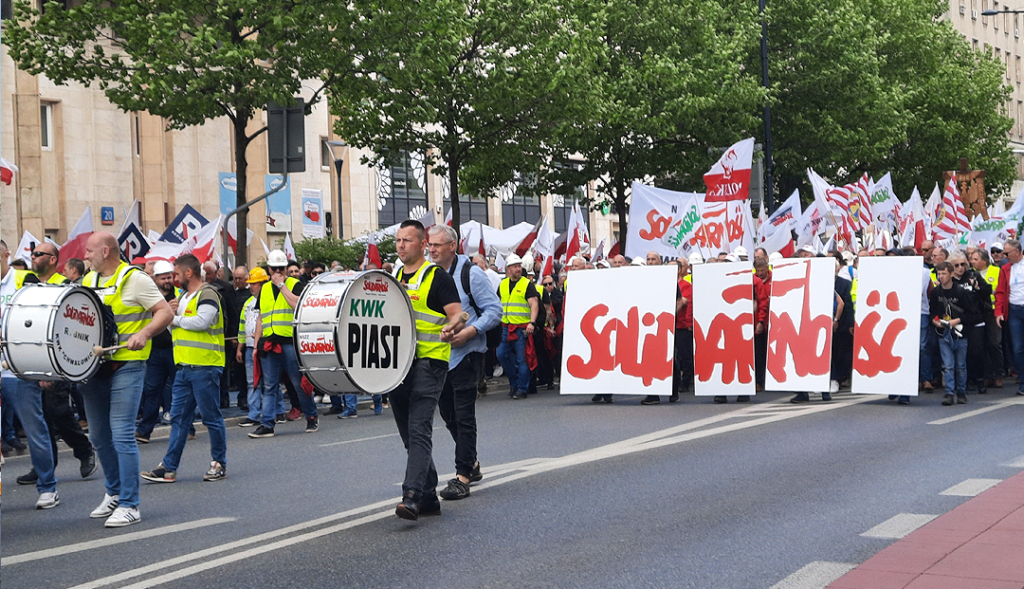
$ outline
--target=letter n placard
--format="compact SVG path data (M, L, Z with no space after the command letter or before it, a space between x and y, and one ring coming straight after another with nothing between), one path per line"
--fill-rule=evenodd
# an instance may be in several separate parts
M699 264L693 268L693 308L694 330L695 392L696 396L755 395L753 362L753 319L755 308L753 293L753 274L751 262Z
M601 270L582 270L570 272L565 300L565 323L563 341L563 370L560 390L562 394L670 395L672 386L677 268L673 266L631 267Z

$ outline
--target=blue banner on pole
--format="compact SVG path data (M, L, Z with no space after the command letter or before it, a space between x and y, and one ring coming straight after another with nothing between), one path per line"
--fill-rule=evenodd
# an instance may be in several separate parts
M186 204L163 233L159 240L175 243L182 243L197 231L208 223L209 221L190 205Z

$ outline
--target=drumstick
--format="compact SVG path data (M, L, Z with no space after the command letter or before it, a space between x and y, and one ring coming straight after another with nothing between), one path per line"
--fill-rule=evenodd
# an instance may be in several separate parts
M111 352L119 350L127 347L127 344L122 344L117 346L105 347L98 345L93 347L93 356L101 356ZM233 337L225 338L225 341L235 341L239 338L235 336Z

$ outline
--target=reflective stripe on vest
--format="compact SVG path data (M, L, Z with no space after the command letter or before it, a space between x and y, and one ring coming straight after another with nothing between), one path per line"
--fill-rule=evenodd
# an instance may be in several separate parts
M113 275L103 283L99 285L99 274L95 271L90 271L83 279L83 285L92 288L97 289L105 304L110 307L113 313L118 332L118 345L126 344L131 335L141 332L150 322L153 316L152 312L140 306L128 306L123 302L121 289L130 272L140 270L122 261ZM151 348L151 341L147 340L143 350L132 351L125 348L115 351L111 357L115 361L144 361L149 359Z
M417 328L417 342L416 357L437 359L445 362L449 361L451 348L450 344L441 341L441 330L447 323L447 316L430 309L427 304L429 294L436 271L429 270L438 267L431 263L424 263L408 281L406 291L412 304ZM404 281L404 267L399 273L398 280Z
M515 287L511 287L511 279L507 278L500 284L500 295L502 306L502 322L506 324L526 324L530 322L531 313L530 306L527 301L526 294L532 283L522 276L516 283Z
M210 328L200 331L192 331L177 327L173 328L172 333L174 360L176 364L183 364L197 366L214 366L221 367L225 366L224 333L224 320L218 294L212 286L204 284L198 292L192 297L182 313L182 317L195 317L198 313L199 300L204 297L209 301L211 296L216 301L218 312L216 321Z
M294 309L289 305L280 288L276 298L272 295L274 286L271 282L266 282L260 292L259 304L262 322L262 336L267 337L274 335L291 339L294 333L292 323L294 316ZM283 289L293 290L294 285L300 283L296 278L287 277L284 283Z
M984 275L986 282L988 282L992 288L992 292L991 299L994 305L995 299L994 294L997 288L1000 274L1000 268L995 265L989 265L986 269Z

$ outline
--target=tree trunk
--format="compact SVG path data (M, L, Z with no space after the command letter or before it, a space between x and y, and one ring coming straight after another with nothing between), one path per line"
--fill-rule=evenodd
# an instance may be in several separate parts
M625 182L620 178L616 180L614 202L617 208L619 223L619 251L624 257L626 252L627 224L627 214L626 191Z
M448 175L450 187L450 203L452 214L452 226L455 230L461 241L461 213L459 203L458 164L448 161Z
M233 126L234 138L236 181L236 207L242 207L247 201L247 167L246 150L249 142L246 132L249 117L236 116ZM247 210L242 210L236 216L236 253L235 262L236 266L241 265L248 267L247 256Z

